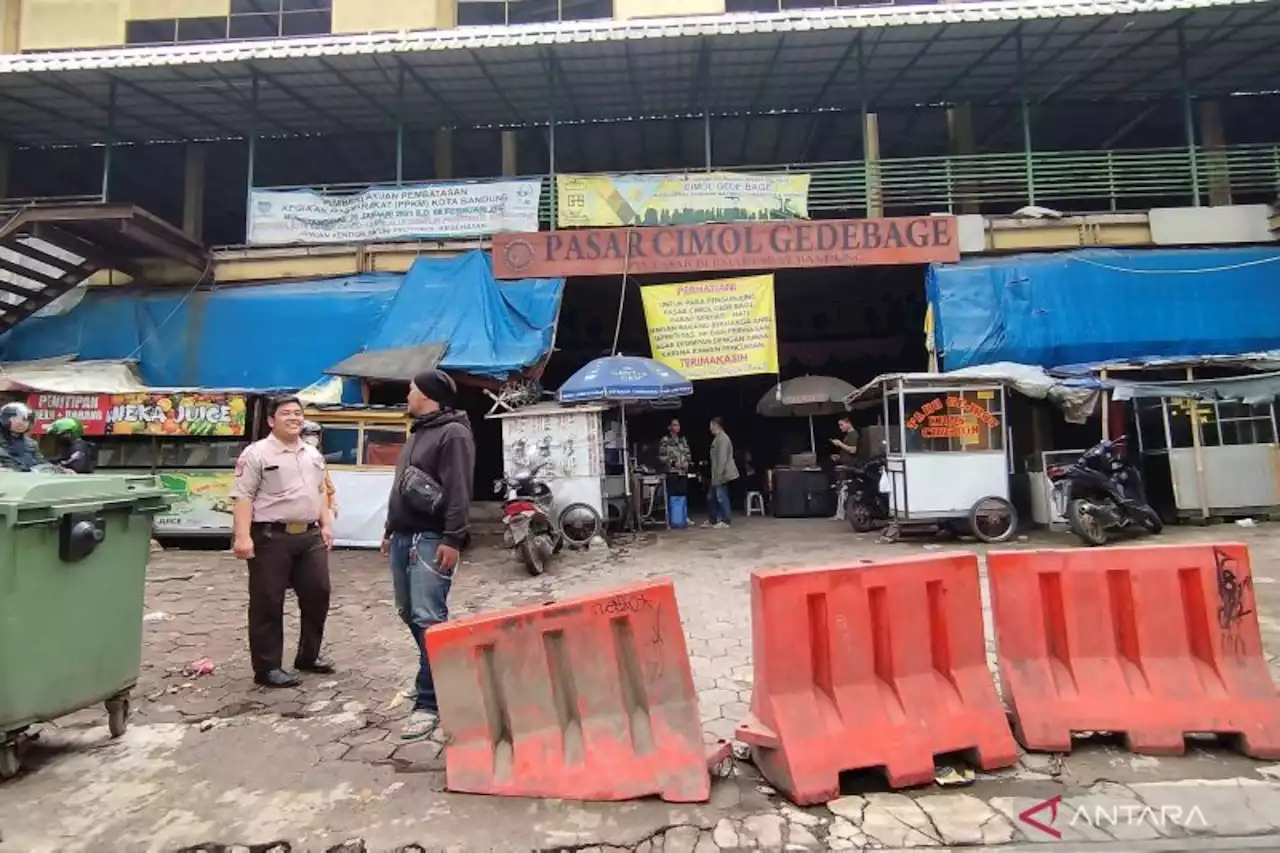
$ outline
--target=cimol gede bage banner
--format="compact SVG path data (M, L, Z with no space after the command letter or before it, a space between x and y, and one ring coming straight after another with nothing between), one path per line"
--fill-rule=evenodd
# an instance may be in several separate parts
M692 381L778 373L778 355L773 274L642 287L642 297L653 357Z
M568 228L639 226L670 226L720 222L801 220L809 218L807 199L812 177L806 173L750 174L724 172L636 175L557 175L557 228Z

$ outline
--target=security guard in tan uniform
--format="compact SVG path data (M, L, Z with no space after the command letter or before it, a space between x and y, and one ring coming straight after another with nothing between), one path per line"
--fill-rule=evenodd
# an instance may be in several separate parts
M249 643L256 683L270 687L295 687L300 681L282 668L283 642L283 604L288 588L295 589L302 622L294 668L310 673L333 674L335 666L320 655L330 598L328 555L334 541L325 490L325 461L319 450L302 441L303 407L296 397L281 397L267 403L271 435L250 445L238 458L232 495L234 499L234 555L249 562Z

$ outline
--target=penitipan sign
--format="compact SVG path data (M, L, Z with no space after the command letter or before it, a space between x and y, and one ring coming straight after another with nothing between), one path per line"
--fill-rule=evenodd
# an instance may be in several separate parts
M597 229L495 235L493 245L495 277L503 279L655 273L763 270L817 267L954 263L960 259L959 240L955 217L943 215L876 219L757 222L668 227Z

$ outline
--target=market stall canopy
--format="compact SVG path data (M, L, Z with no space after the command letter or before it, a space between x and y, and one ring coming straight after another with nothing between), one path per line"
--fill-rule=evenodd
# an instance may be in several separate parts
M767 417L811 417L837 414L846 411L845 400L857 390L850 384L835 377L821 376L803 376L781 382L763 396L759 401L756 408L758 414Z
M532 279L499 283L493 276L490 256L479 251L448 259L418 259L410 269L378 327L361 351L328 368L325 373L358 378L408 382L417 373L437 367L477 376L502 379L539 364L552 350L565 279Z
M462 372L502 376L538 363L552 348L564 280L519 281L496 284L489 271L487 256L479 252L447 260L420 260L408 274L370 274L303 282L265 282L255 285L183 292L92 287L79 304L57 316L30 318L0 337L0 359L17 362L67 356L87 361L135 359L140 379L149 387L243 388L263 391L303 389L354 354L370 354L384 364L404 356L381 351L413 348L420 361L406 361L387 373L410 376L409 367L432 363L438 355L427 344L448 345L441 367Z
M1280 393L1280 372L1228 378L1188 381L1148 382L1117 380L1108 380L1103 384L1114 390L1114 399L1121 401L1147 397L1160 397L1174 399L1196 399L1240 402L1253 405L1272 403Z
M63 356L83 361L134 359L140 379L149 387L243 388L260 391L291 390L308 386L324 373L325 368L359 350L376 330L404 278L399 274L369 274L301 282L274 282L206 290L91 288L79 304L61 315L30 318L0 337L0 360L27 361Z
M561 403L598 400L635 401L650 401L691 395L693 391L691 383L676 371L652 359L627 356L611 356L593 360L575 373L559 390L558 398Z
M939 373L899 373L882 375L856 390L845 399L845 406L850 409L868 408L876 404L882 399L885 389L900 381L910 387L913 383L952 384L957 386L1001 384L1031 398L1048 400L1060 408L1069 423L1084 423L1096 410L1103 384L1091 377L1055 378L1041 367L1010 363L997 363L989 365Z
M1007 362L1055 368L1062 365L1141 358L1169 358L1226 355L1280 349L1280 324L1276 323L1275 279L1280 270L1280 249L1250 247L1151 251L1091 250L968 260L952 265L932 265L926 276L926 295L936 315L935 342L944 367L952 369Z
M149 389L139 380L134 363L125 361L99 361L77 362L68 357L28 362L16 362L0 363L0 391L11 392L19 391L64 394L127 394L144 393Z

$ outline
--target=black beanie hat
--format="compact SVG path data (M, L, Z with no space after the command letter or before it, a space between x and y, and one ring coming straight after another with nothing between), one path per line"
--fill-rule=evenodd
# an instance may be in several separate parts
M453 379L441 370L429 370L415 375L412 382L424 395L440 404L441 408L452 408L456 401L457 387Z

